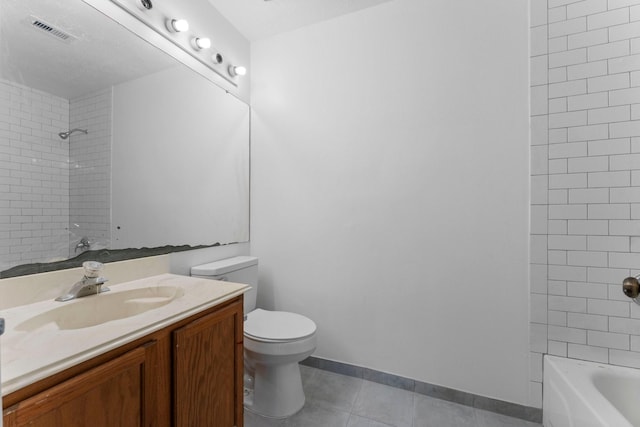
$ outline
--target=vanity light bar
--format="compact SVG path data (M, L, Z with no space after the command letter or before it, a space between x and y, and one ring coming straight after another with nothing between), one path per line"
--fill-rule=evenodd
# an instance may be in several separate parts
M207 37L202 37L194 33L186 19L169 17L159 9L153 0L110 0L114 3L185 52L231 84L237 87L239 77L246 75L247 71L246 67L240 66L227 61L219 51L212 54L206 51L212 47L211 39Z
M169 31L173 33L180 32L185 32L189 30L189 23L184 19L166 19L166 26ZM198 51L211 48L211 39L204 37L192 37L190 43L193 48ZM227 69L229 75L233 78L246 75L247 71L246 67L243 66L229 65ZM217 65L221 64L223 61L223 57L218 53L211 57L212 62Z

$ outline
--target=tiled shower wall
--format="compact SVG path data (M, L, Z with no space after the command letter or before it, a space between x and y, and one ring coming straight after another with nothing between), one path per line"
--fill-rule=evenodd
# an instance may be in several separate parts
M69 105L68 100L0 79L0 271L12 265L67 257L68 252L69 190L68 143L60 139L56 134L69 126Z
M640 274L640 0L531 0L531 6L531 277L531 403L541 407L542 355L546 353L567 357L625 366L640 367L640 308L621 293L621 282L626 276Z
M88 237L94 250L108 246L110 239L110 180L112 91L109 89L70 100L0 79L0 271L19 264L65 259L76 254L75 246L84 235ZM56 134L71 128L88 129L88 134L75 133L68 140L63 140Z
M70 100L70 128L86 129L88 134L76 133L70 138L70 215L69 222L71 254L76 252L75 246L83 236L89 239L92 249L107 248L110 242L111 156L112 89L110 88L99 92Z

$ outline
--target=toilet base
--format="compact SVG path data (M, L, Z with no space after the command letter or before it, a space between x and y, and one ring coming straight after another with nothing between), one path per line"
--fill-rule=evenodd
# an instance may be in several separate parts
M286 418L298 412L304 405L305 399L300 372L299 364L296 362L279 365L269 365L253 364L254 384L253 405L245 405L245 409L249 411L265 417L274 418Z

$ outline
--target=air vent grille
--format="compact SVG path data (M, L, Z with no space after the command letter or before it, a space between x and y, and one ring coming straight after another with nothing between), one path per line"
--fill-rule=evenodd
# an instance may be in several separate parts
M43 32L62 41L70 42L76 39L74 36L52 25L41 19L34 16L30 16L30 21L33 28Z

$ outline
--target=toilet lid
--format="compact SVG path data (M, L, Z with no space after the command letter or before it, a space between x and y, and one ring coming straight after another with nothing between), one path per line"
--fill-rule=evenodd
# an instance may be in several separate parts
M248 314L244 326L244 334L256 340L275 341L289 341L301 339L309 336L315 333L316 329L315 323L306 317L299 314L280 311L269 311L260 309L256 309Z

